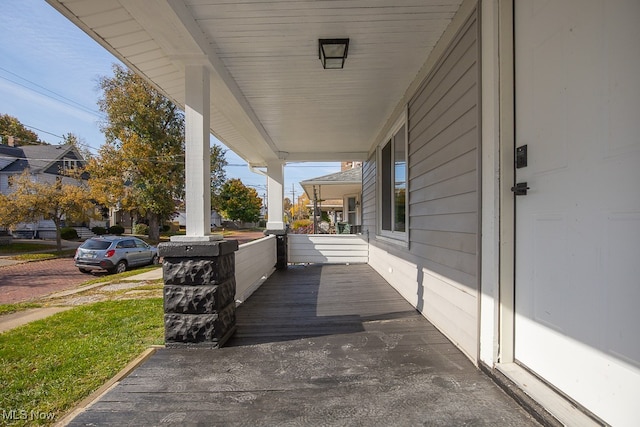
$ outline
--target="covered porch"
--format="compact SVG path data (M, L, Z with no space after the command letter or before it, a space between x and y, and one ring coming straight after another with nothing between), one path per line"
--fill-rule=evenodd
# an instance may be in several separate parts
M237 332L224 348L215 351L200 349L161 349L120 383L72 420L69 425L451 425L488 425L517 426L538 425L518 404L472 364L469 359L366 264L296 266L273 274L237 311Z

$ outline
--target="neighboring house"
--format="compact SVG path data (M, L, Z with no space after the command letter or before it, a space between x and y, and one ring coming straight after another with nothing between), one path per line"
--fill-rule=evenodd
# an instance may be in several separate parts
M320 210L326 212L333 213L332 222L339 222L348 223L351 232L357 232L361 225L362 168L361 165L349 168L344 168L339 172L305 180L300 183L310 201Z
M7 194L11 192L11 177L20 175L26 170L30 172L33 182L48 182L52 183L61 178L65 182L75 182L75 179L68 177L64 172L84 166L84 160L76 148L72 145L28 145L20 146L0 144L0 193Z
M54 183L58 180L72 184L79 182L74 178L70 177L65 173L85 165L84 159L75 147L69 144L63 145L28 145L20 146L0 144L0 193L9 194L12 190L11 178L21 175L24 171L28 171L33 182ZM43 220L33 223L21 223L14 232L16 236L33 238L37 237L46 239L55 238L55 226L52 220ZM103 225L99 221L94 225ZM94 224L86 224L90 227Z
M201 153L209 148L209 130L253 167L267 167L269 230L282 231L285 162L363 160L362 226L369 264L483 370L501 374L567 424L585 425L586 414L611 425L640 425L637 396L640 385L640 281L640 119L639 1L613 0L472 0L343 2L315 1L205 2L189 1L48 0L54 7L192 114L186 114L187 153ZM192 182L186 194L186 204L201 207L187 225L187 237L202 238L209 225L207 160L194 155L186 165L187 175L206 177ZM324 69L318 58L319 38L351 37L343 69Z
M186 211L178 211L176 216L172 220L173 222L177 222L180 228L186 227ZM216 212L212 210L211 215L211 219L210 223L212 228L221 226L223 221L222 217Z

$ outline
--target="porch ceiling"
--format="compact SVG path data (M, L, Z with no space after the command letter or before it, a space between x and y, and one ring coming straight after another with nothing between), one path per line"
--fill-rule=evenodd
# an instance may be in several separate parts
M277 158L291 161L320 160L362 160L458 9L463 0L264 0L260 1L206 0L46 0L54 7L124 62L144 76L178 104L184 107L185 92L184 69L187 64L203 64L211 70L211 130L214 135L251 164L260 165ZM351 38L344 70L323 70L318 57L318 38Z

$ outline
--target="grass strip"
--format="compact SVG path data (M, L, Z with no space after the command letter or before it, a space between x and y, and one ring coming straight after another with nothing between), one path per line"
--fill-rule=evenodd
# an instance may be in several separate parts
M107 301L79 307L24 326L0 335L0 382L2 389L0 396L0 409L7 415L15 414L11 425L49 424L58 420L77 403L97 389L118 372L145 349L154 344L163 344L162 298L135 300ZM27 419L18 419L20 414L26 414Z
M38 308L43 306L39 303L27 302L23 302L25 303L1 304L0 305L0 315L4 315L33 308Z
M49 252L31 253L22 254L9 257L13 259L27 261L42 260L58 258L69 258L74 256L76 249L64 249L59 252L53 251Z
M17 254L22 252L39 251L41 250L56 249L55 245L35 243L21 242L13 242L6 245L0 245L0 254Z

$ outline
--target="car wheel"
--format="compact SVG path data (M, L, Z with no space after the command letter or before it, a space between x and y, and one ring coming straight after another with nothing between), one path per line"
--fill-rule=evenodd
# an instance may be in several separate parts
M86 274L90 274L91 272L90 270L82 268L79 268L79 271L82 273Z
M127 264L126 261L122 260L118 262L116 266L115 265L114 273L121 273L125 272L127 268Z
M158 265L159 263L159 258L157 255L152 258L151 263L153 265Z

